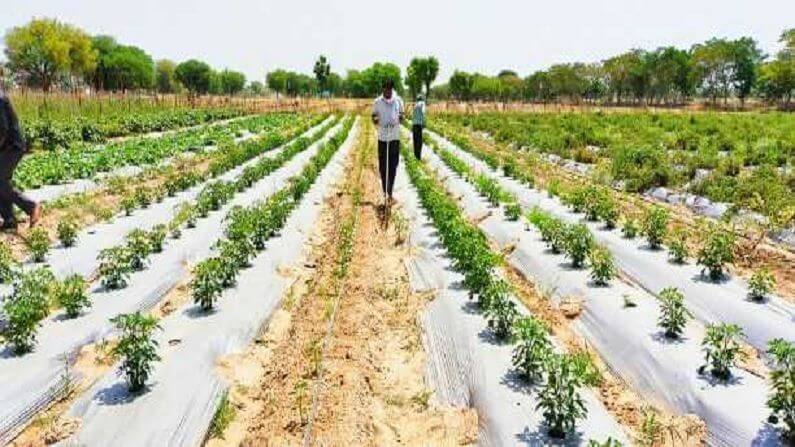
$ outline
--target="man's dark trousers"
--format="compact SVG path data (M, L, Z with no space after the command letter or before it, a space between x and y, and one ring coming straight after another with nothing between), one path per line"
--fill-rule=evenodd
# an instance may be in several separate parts
M379 171L381 179L382 189L389 197L392 197L393 186L399 160L400 140L393 140L389 142L378 140L378 151ZM388 173L387 170L387 152L388 154Z
M414 124L412 127L413 142L414 154L417 160L421 160L421 153L423 142L423 126L419 124Z
M15 221L12 204L14 204L21 208L26 214L31 214L36 204L25 196L17 191L13 188L12 177L15 169L24 154L24 152L14 148L7 148L0 151L0 215L3 219L3 225L10 225Z

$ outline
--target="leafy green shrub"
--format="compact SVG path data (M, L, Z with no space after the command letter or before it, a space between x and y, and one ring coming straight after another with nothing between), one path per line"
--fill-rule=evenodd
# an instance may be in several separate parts
M152 202L153 198L151 189L145 186L139 186L135 191L134 195L137 205L143 208L147 208Z
M785 430L785 434L791 441L795 440L795 343L780 339L775 339L769 342L767 352L773 360L773 365L770 375L772 393L768 399L767 404L771 411L769 422L774 424L783 423Z
M709 233L705 242L698 255L698 265L703 265L702 275L705 269L709 272L710 279L717 280L723 277L726 263L733 262L734 258L733 250L735 241L735 236L731 233L718 229L713 229Z
M18 264L13 255L9 247L4 242L0 241L0 283L6 283L14 279L16 275Z
M148 234L149 238L149 245L152 252L157 253L162 252L163 248L163 244L165 240L167 233L167 226L163 224L159 224L152 227Z
M628 218L624 220L622 229L622 233L626 239L634 239L637 235L639 230L636 220Z
M35 262L44 262L49 251L50 247L50 240L46 231L42 228L33 228L28 234L25 240L25 242L31 254L32 260Z
M134 229L127 234L125 239L129 262L132 269L136 271L143 270L146 266L146 259L151 251L151 241L149 235L145 230L139 229Z
M43 267L23 273L15 282L13 294L4 301L3 308L6 319L6 325L4 336L16 354L22 354L32 350L36 341L36 333L41 321L49 314L51 296L55 279L50 269Z
M665 336L669 338L675 339L680 337L688 320L692 316L684 304L684 295L676 288L670 287L664 289L659 293L660 307L661 312L658 323L665 331Z
M91 302L87 292L87 284L83 277L77 274L73 274L62 281L55 286L55 298L59 305L64 308L67 317L74 318L78 316L82 310L91 306Z
M587 227L583 224L576 224L567 228L565 232L565 251L566 255L571 261L573 267L578 268L582 266L594 243L593 237Z
M532 317L522 317L515 321L513 329L513 337L517 344L513 351L512 363L515 369L519 372L523 379L531 383L540 383L543 379L549 357L553 354L552 345L548 337L548 328L540 321Z
M120 206L124 211L126 216L130 216L135 209L138 205L138 199L133 195L128 194L123 197L120 202Z
M744 334L741 328L735 324L722 323L715 325L708 325L706 329L706 334L702 342L702 346L705 353L705 359L706 365L702 366L699 372L703 373L708 366L712 376L721 380L728 380L731 376L731 368L738 357L743 355L740 344Z
M618 209L613 198L607 193L603 193L599 198L595 210L596 216L605 223L605 227L611 230L615 228L619 215Z
M591 249L588 255L589 262L591 266L591 278L595 284L604 286L608 284L610 280L616 276L617 270L614 264L613 257L609 250L605 246L594 245Z
M143 315L139 312L131 314L122 314L110 320L121 334L118 343L112 350L113 355L122 359L120 370L126 377L130 392L136 392L143 389L152 371L154 362L160 360L157 350L158 342L153 338L154 331L160 329L157 321L154 317Z
M500 295L499 298L491 300L488 307L484 311L489 328L492 330L496 338L500 340L504 340L510 337L514 322L518 318L519 314L516 308L516 304L506 295Z
M775 278L771 272L765 267L763 267L754 271L748 282L749 292L749 296L753 299L759 301L763 300L774 288L776 284Z
M571 357L563 355L551 355L547 363L547 378L546 382L539 392L537 409L542 410L545 423L548 428L548 433L550 437L561 439L574 430L578 419L586 418L587 411L579 390L583 383L583 378L578 375L577 367Z
M512 221L516 221L520 218L521 214L521 206L517 203L511 203L505 205L505 215L508 220Z
M133 270L130 260L130 255L128 247L111 247L113 248L103 249L98 256L99 263L99 276L104 287L111 290L125 288L128 283L129 277Z
M221 294L224 288L222 272L222 260L216 257L212 257L200 262L194 269L194 277L189 285L195 303L199 305L203 310L207 311L212 309L216 300Z
M647 212L644 217L642 225L642 230L651 248L656 249L660 246L666 236L668 221L668 211L662 207L656 206L652 206Z
M63 219L58 223L57 228L57 234L58 238L61 242L64 247L70 247L74 245L76 241L77 237L77 229L78 229L76 221L72 217L68 217Z
M677 264L682 264L686 262L688 256L687 235L682 229L678 229L673 231L672 231L667 240L668 251L670 260Z
M543 240L545 241L550 249L554 253L559 253L565 249L567 229L566 224L561 220L548 215L538 219L536 225L540 232Z
M220 258L232 263L236 269L242 269L250 266L250 261L254 256L256 252L256 249L250 239L244 238L245 239L233 240L222 240L217 243L217 248Z

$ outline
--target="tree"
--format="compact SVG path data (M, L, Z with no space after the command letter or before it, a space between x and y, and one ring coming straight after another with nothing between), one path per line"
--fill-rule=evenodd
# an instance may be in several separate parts
M279 69L268 73L266 77L266 81L268 88L272 90L277 93L277 100L279 95L286 93L288 74L285 70Z
M423 85L423 81L420 77L416 66L410 64L407 68L407 72L405 80L407 86L412 97L416 97L422 90Z
M97 63L97 52L93 49L90 37L81 30L53 19L32 19L27 25L13 28L6 35L5 42L9 68L21 78L28 85L42 87L46 92L62 76L86 76L93 72Z
M757 42L753 39L748 37L744 37L732 42L734 71L732 79L733 85L737 95L741 102L741 106L744 105L745 99L751 92L757 80L758 68L765 57L761 50L757 46Z
M240 72L233 71L226 69L219 74L220 89L223 94L230 95L234 95L240 92L244 89L246 82L246 78L244 74Z
M265 90L265 86L259 81L251 81L248 87L249 92L253 95L257 96L261 96Z
M178 84L175 76L176 64L172 61L164 59L156 62L156 88L159 93L175 93L178 89Z
M317 81L320 91L323 92L327 90L327 81L331 73L330 65L325 55L320 55L318 59L314 65L313 72Z
M102 75L104 88L112 90L145 89L153 88L155 81L155 65L151 57L138 47L118 45L101 58Z
M435 80L438 75L439 69L439 62L433 55L425 58L413 58L410 62L407 72L412 75L425 86L426 95L430 95L430 85Z
M203 62L194 59L178 64L175 70L175 74L178 81L189 91L191 95L198 95L207 93L210 89L214 74L210 66Z
M456 70L449 80L450 93L458 100L464 101L469 100L472 94L474 77L468 73L462 71Z

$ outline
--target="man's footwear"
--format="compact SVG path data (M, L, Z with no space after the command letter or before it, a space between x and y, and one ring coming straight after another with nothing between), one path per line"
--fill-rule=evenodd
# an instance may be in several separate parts
M37 224L40 219L41 215L41 206L40 204L36 204L33 209L30 215L30 222L29 226L32 228L33 227Z
M2 226L0 226L0 231L5 232L12 232L17 230L17 223L13 221L11 222L4 222Z

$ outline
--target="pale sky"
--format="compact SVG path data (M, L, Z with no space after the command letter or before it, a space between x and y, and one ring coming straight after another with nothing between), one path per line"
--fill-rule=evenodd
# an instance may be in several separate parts
M440 81L445 81L455 68L495 75L502 68L514 69L523 75L559 62L597 61L632 48L652 49L666 44L685 48L712 37L734 38L745 35L755 38L768 54L778 50L777 39L784 28L795 27L795 0L543 0L400 0L386 3L373 0L276 0L0 0L0 33L35 17L54 17L78 26L92 34L112 34L122 43L140 46L156 59L168 58L178 62L193 57L207 61L217 69L228 68L245 72L249 79L262 79L266 72L278 67L310 73L317 55L327 54L335 71L343 74L347 68L363 68L376 61L393 61L404 69L412 56L433 54L441 63Z

